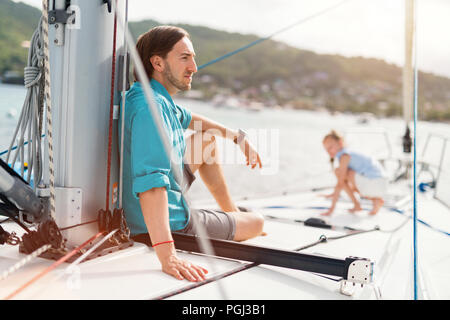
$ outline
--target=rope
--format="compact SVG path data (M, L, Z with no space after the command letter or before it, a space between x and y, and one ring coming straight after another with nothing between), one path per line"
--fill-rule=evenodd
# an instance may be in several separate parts
M87 251L82 255L79 257L66 268L66 270L70 268L72 268L80 263L86 258L94 251L110 238L118 231L120 230L118 229L116 229L112 231L101 240L93 246Z
M62 231L77 227L82 226L84 225L98 222L98 219L96 219L94 220L85 222L74 225L68 226L63 228L59 228L60 231Z
M33 260L41 254L51 248L51 244L46 244L33 252L12 266L7 270L6 270L2 273L0 277L0 281L5 279L10 276L10 275L24 266Z
M42 172L42 158L41 141L42 125L41 127L43 103L41 99L42 93L42 85L44 81L43 67L44 63L44 55L42 45L42 29L43 21L41 17L37 28L32 35L30 49L28 53L27 65L24 69L24 82L27 93L20 116L8 149L0 154L0 156L6 154L6 162L9 163L9 159L12 158L11 167L14 168L19 157L20 161L20 174L24 178L25 168L25 163L28 162L27 169L27 181L29 184L34 173L34 187L40 183ZM25 156L25 147L27 146L26 158ZM12 147L16 141L18 142L16 146ZM13 150L17 150L14 155Z
M99 237L104 233L100 232L95 235L73 250L65 255L48 267L35 276L30 280L21 286L13 292L4 298L5 301L11 299L21 292L29 286L41 278L54 269L58 266L66 261L93 241Z
M43 19L42 29L44 53L45 61L44 59L45 83L45 100L47 107L47 135L48 146L49 168L49 177L50 199L50 213L51 217L55 218L55 179L53 146L52 113L51 92L50 73L49 52L49 48L48 29L49 25L48 18L48 5L47 0L43 0L42 3L43 10L42 21Z
M20 145L16 145L14 146L13 146L9 149L5 150L1 152L0 153L0 157L6 154L11 151L15 150L20 147L18 146ZM28 140L23 143L23 146L27 145L28 143L32 143L33 140ZM45 137L45 134L43 134L42 133L41 138Z
M200 70L211 65L230 57L236 54L256 45L260 43L270 39L277 35L294 27L326 13L342 5L347 2L351 0L343 0L337 4L329 7L314 14L305 18L300 19L300 20L278 30L268 36L261 38L250 43L235 50L223 55L223 56L216 58L198 67L198 70Z

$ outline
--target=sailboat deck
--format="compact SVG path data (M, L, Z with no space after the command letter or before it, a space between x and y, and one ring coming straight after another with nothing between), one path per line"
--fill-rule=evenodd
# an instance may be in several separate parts
M339 294L340 283L312 273L265 265L257 266L178 294L193 283L185 281L179 281L161 272L159 262L153 250L142 244L136 242L133 247L82 263L69 272L66 264L60 266L18 295L16 299L152 299L172 293L171 299L224 299L217 285L222 285L228 298L241 299L376 299L375 292L372 286L360 288L358 284L352 297ZM350 256L363 257L375 262L375 284L379 286L384 299L410 299L411 283L412 220L384 206L376 216L370 216L366 210L353 214L348 213L351 203L343 199L332 216L324 219L330 224L337 226L348 226L360 229L371 229L377 225L382 230L392 230L404 223L404 227L393 233L376 231L319 244L301 252L343 259ZM286 219L282 220L266 219L264 230L268 235L250 239L246 243L287 250L291 250L317 241L322 234L328 237L343 235L343 231L313 228L287 219L297 219L302 220L318 216L330 202L315 192L311 192L263 199L242 201L240 205L267 215ZM448 270L450 263L450 254L446 248L450 245L448 237L420 224L419 228L420 242L420 270L429 298L450 299L450 276ZM0 295L6 296L53 262L38 258L1 282ZM223 274L248 262L209 257L179 251L181 257L210 269L209 277ZM419 208L427 222L448 231L448 209L438 202L424 199ZM6 246L0 252L0 269L5 270L24 257L16 247ZM8 223L5 228L11 231L14 224ZM363 201L363 208L368 206Z

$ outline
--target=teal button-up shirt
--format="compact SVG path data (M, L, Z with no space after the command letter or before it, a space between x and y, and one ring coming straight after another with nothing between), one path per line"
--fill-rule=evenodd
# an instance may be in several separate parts
M138 194L157 187L165 187L168 195L169 219L171 231L180 230L186 226L189 219L189 209L181 193L181 188L174 178L173 169L158 132L155 121L152 117L140 82L135 82L126 94L124 135L123 174L123 206L127 222L132 235L148 232L143 216L139 201ZM179 173L183 172L183 158L186 146L184 132L188 127L192 117L190 111L174 103L166 88L153 78L150 83L160 114L160 119L172 145L173 158L175 165L179 166Z

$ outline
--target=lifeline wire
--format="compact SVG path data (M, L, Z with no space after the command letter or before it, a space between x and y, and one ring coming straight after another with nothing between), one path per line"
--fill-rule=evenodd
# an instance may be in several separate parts
M308 21L314 18L324 14L340 6L346 2L351 0L343 0L337 4L320 11L314 14L289 25L278 30L268 36L261 38L250 43L242 47L228 53L222 56L212 60L198 67L198 71L208 66L216 63L232 56L247 49L256 45L262 42L270 39L273 37L298 25Z
M127 40L127 45L130 52L131 58L134 63L138 76L141 82L144 93L148 106L149 111L155 121L158 133L164 147L164 149L170 160L171 168L173 168L174 178L180 186L182 196L186 203L189 209L189 200L186 196L182 186L184 186L183 181L183 176L178 167L173 160L173 152L171 152L171 146L164 128L161 122L158 107L155 102L153 94L149 86L150 82L146 73L145 72L141 59L135 47L135 43L126 25L124 32ZM211 244L207 239L207 235L204 226L198 222L194 217L193 220L194 228L199 232L199 246L205 254L214 256L214 251ZM227 299L227 296L223 288L221 283L217 283L223 299ZM123 21L121 14L117 8L117 0L116 1L115 11L120 21ZM214 273L216 268L213 259L210 259L209 261ZM119 26L123 27L120 23Z

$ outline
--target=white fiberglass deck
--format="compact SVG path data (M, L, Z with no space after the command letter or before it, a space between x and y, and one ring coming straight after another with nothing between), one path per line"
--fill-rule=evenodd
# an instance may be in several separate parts
M65 273L66 264L59 267L16 296L17 299L150 299L191 286L190 282L177 280L161 272L159 263L153 250L137 242L134 247L83 263L70 273ZM402 228L394 233L376 231L327 242L302 251L306 253L322 255L343 259L349 256L368 258L375 262L375 284L379 286L383 299L411 299L412 292L412 220L385 207L375 216L369 216L367 210L354 214L347 213L352 203L340 200L334 214L326 219L328 223L338 226L350 226L355 228L370 229L377 225L383 230L391 230L408 220ZM369 286L361 288L357 285L354 295L350 297L339 293L340 284L312 273L264 265L260 265L218 280L225 290L228 299L376 299L375 290ZM450 299L450 266L449 237L418 224L420 279L425 289L424 298ZM245 201L238 204L267 215L302 220L319 215L329 203L315 192ZM264 230L268 234L246 241L246 243L291 250L315 242L322 235L331 236L342 235L344 232L308 227L300 223L267 219ZM449 210L437 201L424 198L419 202L420 218L441 229L450 230ZM21 269L2 282L0 296L6 296L53 262L39 258L32 263ZM235 261L179 252L180 256L210 269L209 277L234 269L246 262ZM216 281L172 296L171 299L223 299ZM3 246L0 251L0 270L5 270L23 257L17 247ZM214 259L215 273L207 262ZM10 231L13 224L4 224L5 229Z

